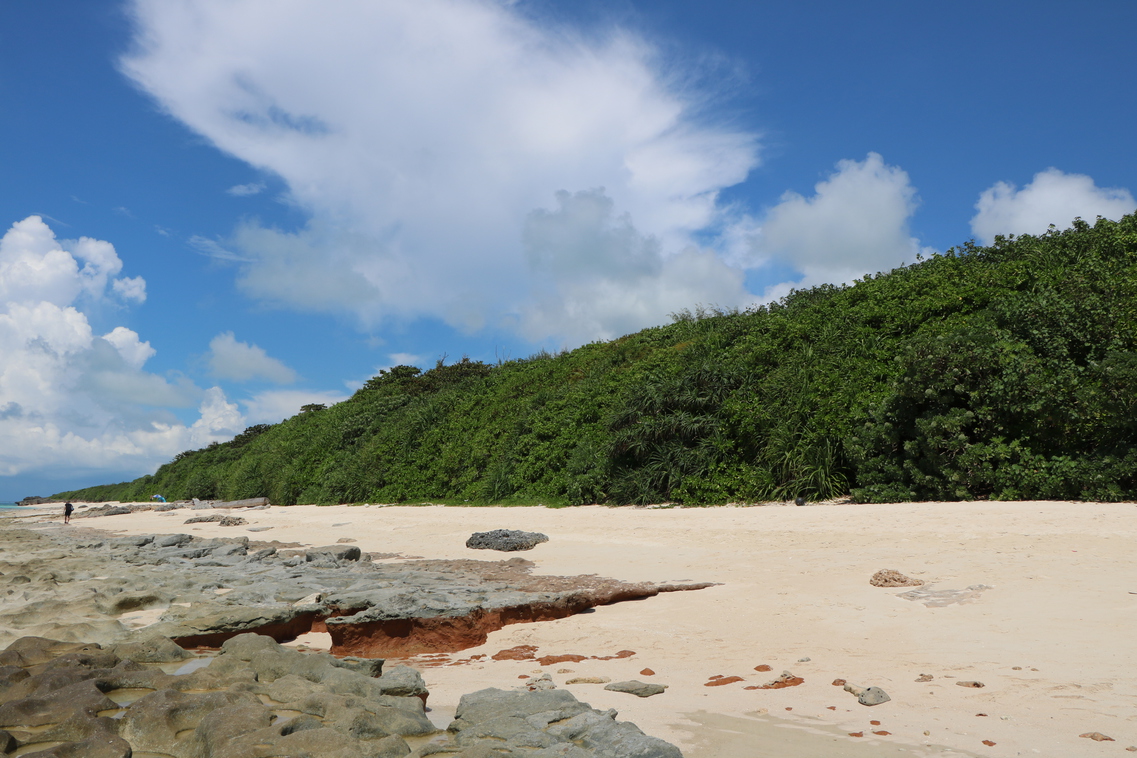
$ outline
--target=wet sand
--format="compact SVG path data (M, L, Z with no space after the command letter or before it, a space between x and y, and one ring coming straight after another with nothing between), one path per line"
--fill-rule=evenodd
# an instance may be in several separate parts
M407 557L500 559L520 555L536 563L535 574L594 574L630 581L712 581L721 586L611 605L557 621L506 626L480 647L436 658L424 671L436 723L444 723L462 693L489 686L509 688L542 671L595 708L615 708L648 733L679 745L689 758L785 756L1122 755L1137 742L1133 634L1137 626L1137 576L1134 566L1137 508L1132 504L986 502L693 508L463 508L388 506L305 506L233 511L249 520L248 526L184 525L189 509L76 520L74 525L131 534L180 532L323 545L348 537L364 550ZM469 534L499 528L541 531L551 539L528 552L507 554L465 549ZM536 645L539 656L565 654L603 657L634 649L635 657L559 663L491 659L493 653L519 645ZM666 683L666 693L643 699L590 684L564 684L574 676ZM927 582L921 588L877 588L868 583L873 573L887 567ZM892 701L867 708L832 681L884 688ZM746 690L770 681L785 669L806 680L798 687ZM1116 740L1098 743L1078 736L1096 730ZM715 676L743 678L722 686L705 686ZM308 635L297 643L320 647L323 635ZM956 686L968 680L983 682L982 688Z

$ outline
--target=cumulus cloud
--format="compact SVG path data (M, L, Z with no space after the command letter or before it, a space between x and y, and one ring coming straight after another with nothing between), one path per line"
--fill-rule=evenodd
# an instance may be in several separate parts
M236 340L233 332L226 332L216 336L210 343L210 350L208 360L212 373L219 378L244 382L259 379L263 379L280 384L287 384L296 381L296 373L282 362L271 357L260 347Z
M248 400L241 401L245 409L244 418L248 424L276 423L297 414L304 405L319 403L329 406L347 399L347 395L329 391L279 390L270 390L258 394Z
M922 249L909 230L909 219L918 204L916 192L906 172L898 167L887 165L879 154L869 153L864 161L843 160L838 163L835 172L815 186L813 196L807 197L791 191L784 194L779 203L767 210L759 228L746 224L739 233L748 235L752 245L753 265L776 262L789 264L804 275L798 283L778 285L766 293L772 297L783 295L793 286L808 287L823 283L847 283L868 273L891 269L906 262L912 262Z
M146 287L145 280L141 277L128 277L126 278L116 279L113 283L113 290L120 298L126 301L134 301L140 303L145 302L146 298Z
M136 49L122 61L122 70L176 118L233 156L284 179L290 201L307 211L311 221L303 229L271 229L247 221L227 240L199 242L198 247L239 265L239 283L251 296L291 308L352 314L364 323L432 315L464 330L509 323L533 338L565 335L566 327L583 339L648 325L663 311L737 295L739 271L692 247L696 234L715 233L725 222L718 191L742 181L757 163L757 135L706 122L703 104L677 75L665 74L661 55L642 39L618 29L594 37L542 26L510 3L481 0L344 0L331 4L269 0L133 0ZM615 225L626 213L651 251L619 251L620 261L603 262L591 251L561 246L557 256L533 266L534 245L522 241L530 214L563 190L570 196L604 186ZM592 272L560 285L548 305L534 294L545 287L551 266ZM585 281L632 305L590 310ZM589 310L584 324L565 324L564 316ZM569 218L560 205L548 211Z
M748 305L754 298L745 290L743 271L728 266L715 254L689 245L676 255L664 255L658 238L640 233L627 213L616 216L614 202L600 189L574 193L558 192L556 211L536 210L529 214L523 236L527 260L539 283L534 301L524 307L517 326L521 333L535 340L558 332L570 340L608 339L633 331L645 324L665 321L668 314L702 301L728 307Z
M111 298L145 290L142 278L114 279L123 266L110 243L92 239L58 240L41 218L33 216L14 224L0 240L0 414L0 477L41 470L57 477L67 473L103 470L144 472L179 451L229 437L242 429L237 408L216 388L203 393L188 380L162 377L142 370L156 351L134 331L121 325L101 336L95 334L82 308ZM179 421L171 410L196 406L200 417L189 426Z
M999 182L982 193L975 207L977 212L971 221L972 232L983 244L990 244L996 235L1043 234L1051 224L1061 229L1069 228L1074 218L1079 217L1092 222L1098 215L1115 220L1137 209L1137 202L1129 191L1123 188L1098 188L1090 176L1078 174L1067 174L1055 168L1050 168L1035 175L1032 182L1020 189L1008 182Z

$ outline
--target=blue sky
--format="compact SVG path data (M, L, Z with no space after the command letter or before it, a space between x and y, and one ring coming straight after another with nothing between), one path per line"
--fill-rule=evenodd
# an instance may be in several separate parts
M700 303L744 307L778 298L795 286L848 281L966 241L1134 211L1137 175L1132 144L1137 63L1131 38L1137 7L1133 2L783 3L669 0L342 0L334 4L285 0L13 0L0 10L0 501L140 476L178 453L293 414L306 402L337 402L383 367L470 358L492 361L609 338L668 320L667 314Z

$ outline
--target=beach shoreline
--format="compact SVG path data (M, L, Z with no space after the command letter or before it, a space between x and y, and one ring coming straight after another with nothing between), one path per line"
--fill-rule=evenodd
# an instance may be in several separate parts
M187 509L77 519L72 526L118 534L185 533L203 537L246 537L314 547L348 539L364 551L399 555L386 561L423 558L498 560L520 556L535 563L532 574L597 575L632 582L716 582L717 586L610 605L558 620L511 625L490 634L487 644L449 655L448 663L482 654L484 659L459 665L431 665L419 658L437 717L454 707L462 694L486 687L508 688L541 671L597 709L615 708L647 733L679 745L688 757L791 755L1042 755L1119 754L1137 741L1129 638L1137 620L1137 589L1129 547L1137 533L1137 510L1132 503L968 502L691 508L360 506L296 506L232 511L249 522L237 527L182 523L200 512ZM543 532L551 539L528 552L470 551L464 543L471 533L499 528ZM592 684L565 684L581 676L668 684L666 693L642 699ZM22 507L12 523L62 531L60 505ZM536 646L538 656L576 654L587 660L542 666L534 660L492 660L493 653L521 645ZM868 708L832 681L883 687L891 701ZM923 587L874 588L868 580L879 569L894 569L925 582ZM785 671L805 680L800 686L755 690ZM1078 736L1097 731L1116 740L1101 744ZM623 650L635 650L633 657L602 660ZM715 676L741 679L708 687ZM983 682L983 687L958 687L960 681Z

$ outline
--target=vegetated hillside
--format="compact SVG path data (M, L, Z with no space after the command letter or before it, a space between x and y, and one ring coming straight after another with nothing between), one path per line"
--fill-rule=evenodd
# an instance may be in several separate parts
M1077 222L1073 230L999 240L990 248L968 244L914 265L864 279L849 287L824 286L793 293L778 304L743 313L677 313L675 323L554 356L544 354L495 366L464 360L424 372L404 365L374 378L347 401L326 409L311 408L277 425L254 427L227 443L181 454L150 477L57 495L88 499L169 498L241 498L266 495L275 503L395 502L714 503L808 496L812 499L851 493L860 501L1050 498L1112 500L1137 498L1137 215L1119 221Z

